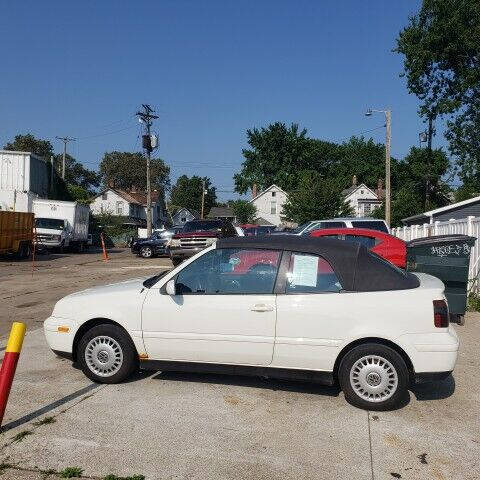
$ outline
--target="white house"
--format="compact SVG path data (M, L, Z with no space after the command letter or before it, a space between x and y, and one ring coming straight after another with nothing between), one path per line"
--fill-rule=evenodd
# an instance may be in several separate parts
M253 198L249 201L257 207L257 216L273 225L278 226L282 223L283 207L288 198L287 194L279 187L273 184L265 190L258 194L256 191L256 185L253 186L252 193Z
M94 214L108 213L115 216L125 217L125 224L141 227L146 225L147 212L146 203L146 194L142 192L130 191L109 187L94 198L90 205L91 212ZM153 228L162 228L168 221L168 214L165 207L165 202L161 195L156 191L152 191L152 224Z
M200 215L196 210L190 209L183 207L174 214L172 215L172 219L173 225L184 225L186 222L200 218Z
M356 176L354 176L352 186L342 191L345 202L349 203L353 210L353 215L357 217L368 217L374 209L378 208L382 203L382 198L384 198L384 191L382 188L382 183L379 179L376 191L372 190L363 183L358 186Z

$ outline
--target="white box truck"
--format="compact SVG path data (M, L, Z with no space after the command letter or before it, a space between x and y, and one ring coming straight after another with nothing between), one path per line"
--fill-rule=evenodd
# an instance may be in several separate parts
M33 199L33 212L35 215L35 228L34 232L37 246L49 249L57 248L63 251L63 248L72 247L82 252L88 245L88 238L89 216L90 210L88 206L75 202L44 199Z

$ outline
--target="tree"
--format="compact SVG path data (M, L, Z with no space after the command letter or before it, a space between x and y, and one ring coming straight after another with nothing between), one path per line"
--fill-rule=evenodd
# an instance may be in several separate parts
M65 182L69 185L81 187L91 195L100 184L100 174L92 170L86 168L74 158L71 155L67 154L65 164ZM62 172L63 154L58 154L54 156L54 166L57 172Z
M230 208L232 208L234 214L238 222L242 224L253 223L257 215L257 209L255 205L246 200L239 199L239 200L230 201L229 204Z
M201 212L202 185L202 179L205 183L205 188L206 192L204 200L204 212L208 213L211 208L216 205L216 189L211 185L211 181L208 177L190 176L182 175L177 180L174 186L172 187L170 197L170 204L178 207L182 207L195 210Z
M395 51L404 55L404 68L409 92L417 96L421 100L420 115L426 119L434 119L439 115L449 115L446 136L450 143L450 152L458 157L461 177L466 180L470 176L477 176L479 156L478 152L479 136L480 101L478 100L480 93L480 2L476 0L424 0L420 11L410 18L408 26L400 32Z
M286 219L301 224L313 219L321 219L352 214L350 206L346 204L341 194L343 186L336 178L324 178L318 172L310 170L305 170L300 172L298 185L296 189L289 192L288 200L283 207L283 212Z
M238 193L245 194L255 183L260 190L275 184L287 191L295 187L297 182L297 174L300 169L314 168L319 171L318 156L328 149L329 145L333 151L336 145L310 139L306 135L307 129L300 130L298 124L292 124L288 129L284 123L277 122L265 128L247 130L247 139L251 149L243 149L242 153L245 159L240 172L234 175L235 188Z
M53 148L51 143L47 140L43 140L35 138L32 134L28 133L29 134L22 134L16 135L13 142L7 143L4 147L5 150L14 151L19 151L30 152L47 160L50 160L50 158L53 154Z
M105 153L100 165L100 176L102 183L106 186L113 181L115 187L122 189L129 189L134 188L145 191L147 187L146 174L146 159L140 152L122 152L115 151ZM150 166L151 188L156 190L163 191L169 186L170 182L169 176L170 170L168 166L164 163L162 159L159 158L151 160Z

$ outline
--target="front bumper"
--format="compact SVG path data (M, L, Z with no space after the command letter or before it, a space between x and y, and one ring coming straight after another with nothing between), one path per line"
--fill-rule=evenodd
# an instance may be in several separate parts
M44 331L47 342L50 348L56 353L61 356L72 355L74 338L78 328L75 322L68 319L51 316L44 321ZM64 330L68 329L68 331Z
M189 258L205 249L206 248L211 245L207 245L209 246L201 247L193 247L189 248L175 247L169 247L169 254L171 258L180 258L182 259Z

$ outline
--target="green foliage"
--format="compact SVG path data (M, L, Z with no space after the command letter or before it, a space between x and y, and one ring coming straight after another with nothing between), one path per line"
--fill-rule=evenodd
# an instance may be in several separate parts
M341 196L341 191L343 187L336 178L323 178L318 172L310 170L305 170L299 173L299 182L297 188L289 193L288 202L283 206L283 211L285 218L300 224L304 223L310 220L336 217L350 215L351 211L350 207L344 202Z
M216 205L216 189L211 184L210 178L206 177L193 176L189 178L188 176L182 175L177 180L177 181L171 190L170 201L171 204L181 208L185 208L199 212L201 211L202 183L202 179L205 183L205 188L206 192L204 202L204 210L205 214L209 212L212 207Z
M115 187L122 189L129 189L133 186L140 190L145 191L147 186L146 177L146 157L138 152L122 152L115 151L105 153L99 167L101 180L106 187L110 181L113 181ZM169 177L170 171L169 167L159 158L155 159L151 159L150 168L150 172L152 189L156 189L162 191L169 185L170 181Z
M18 433L12 438L13 442L21 442L26 437L33 434L33 432L28 430L25 430Z
M65 181L68 185L72 185L81 187L92 195L96 187L99 187L101 178L97 172L86 168L74 158L67 153L65 164ZM54 169L61 175L63 159L63 154L58 154L54 156Z
M471 311L475 311L480 312L480 296L473 293L471 293L468 297L468 310Z
M13 151L17 151L30 152L42 157L47 160L50 160L50 158L53 154L53 148L51 143L47 140L36 139L33 135L28 133L29 134L22 134L16 135L13 142L7 143L4 147L5 150Z
M66 467L65 469L60 472L59 473L59 474L61 478L76 478L81 477L82 473L83 473L83 469L79 467Z
M43 419L36 422L33 422L33 425L38 427L39 426L55 423L56 421L55 417L49 416L48 417L44 417Z
M420 11L409 19L409 25L399 33L396 51L404 55L404 68L409 92L417 96L421 102L420 113L424 118L435 118L439 115L449 115L446 136L450 144L450 152L457 157L459 166L459 175L464 183L475 183L477 191L480 186L480 175L479 171L480 159L480 64L480 2L476 0L424 0Z
M88 204L91 197L91 193L85 188L81 186L72 184L67 184L67 190L69 195L73 201L76 201L80 203Z
M255 205L245 200L238 199L240 200L230 201L229 205L232 209L236 218L239 223L244 224L249 223L253 223L257 215L257 209Z

